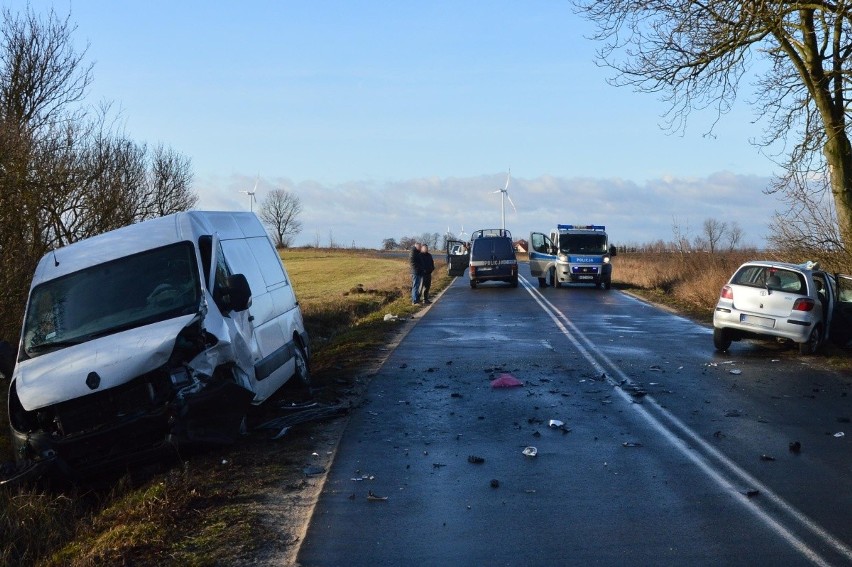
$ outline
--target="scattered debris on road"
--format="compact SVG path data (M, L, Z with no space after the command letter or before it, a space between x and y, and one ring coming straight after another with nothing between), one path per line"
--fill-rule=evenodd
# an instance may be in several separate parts
M643 446L642 443L636 442L626 442L622 443L622 446L626 448L638 448Z
M801 443L798 441L794 441L789 443L789 451L797 454L801 452Z
M481 464L485 462L485 459L482 457L473 455L469 455L467 459L469 463L476 464Z
M367 500L370 501L387 501L389 497L385 496L379 496L373 493L372 491L368 491Z
M523 449L522 453L526 456L531 457L535 457L537 454L537 448L532 446L528 446Z
M523 382L519 380L510 374L504 372L491 382L491 388L510 388L523 386Z

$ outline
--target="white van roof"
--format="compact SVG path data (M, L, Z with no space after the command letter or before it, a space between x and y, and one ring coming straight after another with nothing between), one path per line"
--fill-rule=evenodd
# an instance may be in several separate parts
M40 261L33 277L32 286L98 264L181 241L197 242L198 237L217 233L222 240L251 237L268 236L257 215L251 212L189 211L176 213L127 226L76 242L46 254Z

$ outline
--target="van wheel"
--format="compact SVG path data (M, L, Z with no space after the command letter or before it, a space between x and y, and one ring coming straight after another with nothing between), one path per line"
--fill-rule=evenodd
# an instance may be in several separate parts
M610 277L606 277L603 281L603 289L606 290L610 290L611 288L611 279Z
M546 288L547 286L547 282L546 278L542 277L539 277L538 279L538 283L540 288Z
M477 287L477 283L476 280L471 279L470 282L470 286L473 290L474 289Z
M815 326L806 342L798 344L800 355L810 355L815 354L821 342L821 329L819 326Z
M729 330L727 329L714 328L713 337L714 346L716 350L724 352L728 350L732 342L731 334Z
M517 276L513 276L511 280L511 287L516 288L518 287L518 276L516 275Z
M307 357L302 346L298 342L295 346L294 360L295 362L295 373L294 377L302 388L309 392L312 387L312 382Z

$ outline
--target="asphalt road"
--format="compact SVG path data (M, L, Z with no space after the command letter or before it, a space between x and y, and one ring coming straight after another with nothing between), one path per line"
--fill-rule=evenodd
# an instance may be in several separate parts
M777 346L742 342L723 355L713 352L711 330L618 292L579 287L540 290L526 279L517 290L491 282L471 291L466 276L454 282L398 346L369 385L366 403L352 413L297 559L302 566L451 565L852 565L852 399L852 375L828 368L824 359L803 357ZM493 388L491 382L505 373L524 383L518 388ZM536 447L535 457L523 455L525 447ZM551 419L563 422L563 428L549 426Z

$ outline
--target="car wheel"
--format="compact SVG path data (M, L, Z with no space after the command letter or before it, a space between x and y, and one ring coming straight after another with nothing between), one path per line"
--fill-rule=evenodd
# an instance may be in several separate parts
M798 344L800 355L811 355L816 353L821 343L821 329L819 326L815 326L811 332L807 341L803 343Z
M603 284L603 289L608 290L612 289L611 288L611 279L612 278L608 277L604 279Z
M539 277L538 279L538 283L540 288L546 288L547 286L547 282L546 278L542 277Z
M732 342L730 331L727 329L714 328L713 336L714 346L716 350L723 351L727 351L729 348Z

